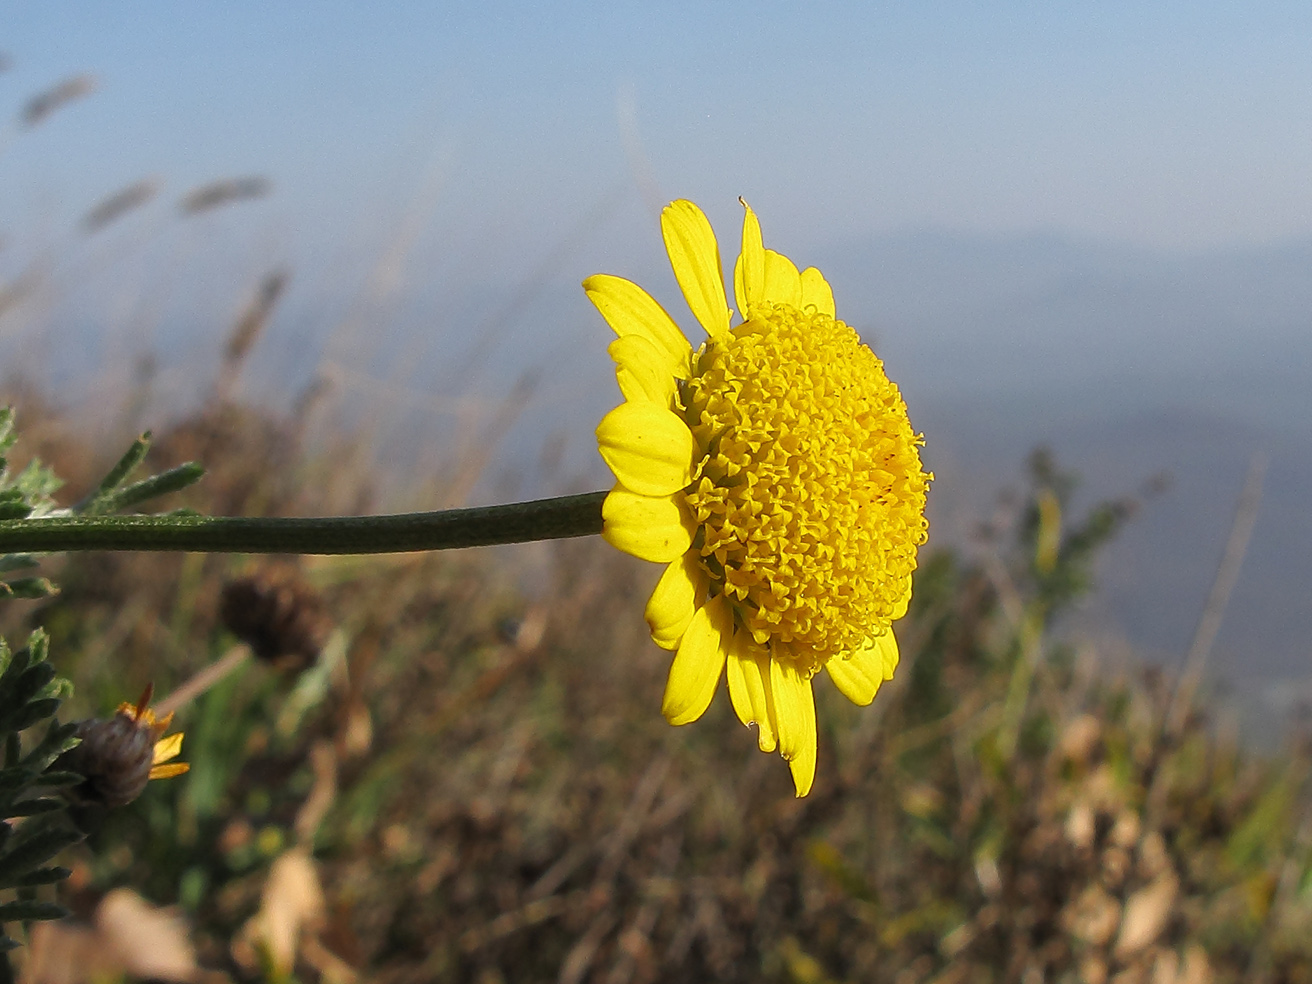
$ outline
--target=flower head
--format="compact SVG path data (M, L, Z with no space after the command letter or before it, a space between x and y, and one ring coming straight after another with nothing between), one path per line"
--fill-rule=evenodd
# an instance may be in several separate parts
M582 286L618 337L609 347L625 402L605 416L597 429L600 452L618 480L603 506L604 538L623 551L667 566L645 611L656 644L675 652L662 709L671 724L691 723L706 710L723 674L739 720L757 726L760 749L780 752L789 763L799 797L808 793L814 777L817 743L812 678L823 667L840 691L857 704L868 704L898 663L898 648L890 625L906 612L918 548L926 541L925 498L931 475L924 472L904 402L874 353L836 316L832 290L816 268L801 270L783 255L764 248L758 219L746 204L740 254L734 268L734 294L744 320L732 326L715 236L705 215L690 201L674 201L660 219L666 247L682 295L709 337L696 350L666 311L636 284L607 274L589 277Z
M171 712L157 719L148 706L153 688L148 686L137 704L121 703L111 719L93 719L81 722L76 733L82 742L60 758L60 767L82 774L84 781L75 791L81 798L110 807L122 806L135 800L145 788L149 780L173 777L189 771L189 764L169 762L181 753L183 734L179 732L162 738L174 718Z
M231 580L221 589L220 616L225 627L247 644L258 659L284 670L297 671L306 669L316 661L333 626L324 602L293 568L270 566L252 575Z

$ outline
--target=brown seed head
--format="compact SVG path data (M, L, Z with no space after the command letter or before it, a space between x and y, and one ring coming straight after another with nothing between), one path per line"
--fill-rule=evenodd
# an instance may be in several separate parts
M227 628L250 646L257 658L283 668L298 670L304 669L316 660L331 628L331 622L320 597L292 570L274 568L228 582L223 588L220 607L220 617Z
M27 102L20 115L22 125L33 128L64 106L95 91L97 84L95 77L88 74L79 74L67 78L34 96Z
M262 198L269 193L271 186L268 180L260 175L219 180L196 188L181 199L180 208L184 214L193 215L205 212L238 201Z

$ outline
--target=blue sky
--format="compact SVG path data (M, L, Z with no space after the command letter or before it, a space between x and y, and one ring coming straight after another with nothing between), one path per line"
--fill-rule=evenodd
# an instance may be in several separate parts
M343 234L362 214L412 195L429 160L447 161L446 233L478 245L482 228L529 236L587 207L632 171L617 120L617 100L627 100L657 189L702 200L714 216L731 217L741 193L784 234L801 239L925 224L980 230L1058 229L1132 243L1183 249L1302 236L1312 229L1312 10L1304 3L712 3L627 3L10 3L0 38L14 65L0 80L0 112L71 71L91 71L101 81L100 93L11 144L0 161L10 223L20 207L76 207L144 173L162 174L173 190L225 173L260 171L278 182L281 214L311 235Z
M212 366L222 332L262 274L284 265L294 276L261 359L267 392L281 391L319 355L381 373L403 367L417 388L491 387L453 352L496 370L502 388L528 367L566 378L575 365L605 377L604 331L576 285L596 270L630 275L678 309L651 211L663 200L689 196L706 207L731 257L744 195L761 215L769 245L842 274L839 312L882 336L911 392L925 379L955 390L974 367L1033 349L1028 338L999 339L1008 317L975 315L996 300L935 273L953 270L951 242L912 285L863 274L864 252L843 264L843 245L931 230L989 249L989 237L1038 236L1015 262L1032 266L1049 241L1096 244L1157 258L1275 247L1312 238L1312 5L1303 2L785 3L768 0L685 3L9 3L0 26L0 49L11 61L0 82L0 283L29 269L54 270L47 308L29 305L27 331L53 352L83 356L90 371L162 344L165 363ZM188 189L219 177L265 174L274 194L197 219L181 219L174 205ZM96 200L149 174L163 182L160 199L105 232L84 236L77 221ZM97 77L98 90L27 131L12 124L30 95L80 71ZM1079 368L1087 335L1071 336L1034 375ZM1154 351L1184 350L1165 320ZM562 405L578 403L573 379L558 394ZM1117 365L1119 343L1106 342L1104 363ZM380 275L378 260L394 254L404 259ZM454 366L424 381L417 369Z

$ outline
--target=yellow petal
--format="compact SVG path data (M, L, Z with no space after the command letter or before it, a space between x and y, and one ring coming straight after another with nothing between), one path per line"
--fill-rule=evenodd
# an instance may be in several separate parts
M866 646L850 653L830 658L824 665L838 690L856 705L865 706L869 704L886 678L884 660L879 640L883 637L878 637L869 641Z
M726 673L731 701L739 718L745 725L755 723L758 728L758 745L762 751L773 752L777 745L773 719L768 650L751 643L750 633L740 632L735 634L727 658Z
M682 495L655 497L640 495L617 485L608 495L603 505L603 538L614 547L642 559L659 563L669 563L685 553L691 545L693 524L684 507Z
M909 573L906 577L904 590L890 617L895 621L903 617L906 613L912 593L912 577Z
M637 335L648 339L667 362L665 366L673 376L687 372L692 347L677 325L658 303L639 286L625 279L606 274L596 274L583 281L583 287L587 295L618 336Z
M878 646L879 654L882 659L883 671L885 680L891 680L899 662L899 648L893 631L890 629L876 639Z
M181 753L183 738L183 733L179 732L158 740L154 746L152 760L152 764L159 764L175 757Z
M710 336L716 336L728 331L729 315L717 242L708 219L696 205L689 201L678 200L665 207L661 216L662 233L673 271L691 311Z
M808 267L800 273L801 293L801 306L804 311L813 306L819 313L834 318L836 312L832 289L818 269L814 267Z
M621 392L627 401L653 402L669 410L676 387L675 376L668 371L667 364L655 347L647 338L636 334L621 337L612 342L608 348L608 352L616 364L616 375Z
M816 766L817 740L814 699L810 680L803 677L789 660L770 659L771 678L780 753L789 764L798 797L806 796L812 785Z
M795 785L795 793L798 798L808 795L812 787L815 775L818 749L817 745L815 712L813 698L809 693L811 686L810 681L806 681L808 696L806 705L808 721L806 736L806 743L796 756L788 761Z
M671 665L661 712L672 725L681 725L697 720L710 704L725 666L727 641L732 630L732 614L725 597L721 594L697 610L684 635Z
M646 606L645 615L654 642L663 648L673 651L677 648L706 591L707 579L698 562L697 553L689 551L669 565L658 582Z
M189 763L169 763L171 764L157 765L152 767L149 772L148 779L150 780L171 778L185 773L189 771L190 767Z
M796 266L786 257L772 250L765 250L765 274L763 292L765 301L777 304L786 304L800 310L802 298L801 278Z
M695 446L693 435L683 421L667 408L649 402L625 402L608 413L597 427L596 434L601 455L619 482L631 491L650 496L664 496L686 487L692 480L692 462Z
M734 276L734 286L737 303L743 318L750 319L753 306L762 299L765 279L764 264L764 251L759 221L751 208L740 198L740 202L745 210L740 253L735 265Z

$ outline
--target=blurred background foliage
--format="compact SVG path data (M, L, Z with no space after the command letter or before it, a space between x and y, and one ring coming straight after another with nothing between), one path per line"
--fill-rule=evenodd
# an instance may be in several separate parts
M1245 749L1214 701L1130 661L1120 665L1062 632L1062 617L1089 589L1099 548L1134 516L1137 497L1102 503L1077 516L1067 509L1075 482L1049 453L1034 454L1022 487L1001 497L971 556L930 547L901 634L903 665L871 707L859 710L820 686L821 763L814 793L797 801L776 758L759 754L723 700L695 727L671 729L658 714L667 658L647 640L641 611L654 571L591 540L552 543L544 563L528 564L530 548L425 556L277 559L190 555L69 555L46 564L63 593L51 599L12 602L2 615L8 637L46 625L62 672L78 683L72 716L105 715L149 680L178 707L190 775L153 784L136 803L107 815L62 860L73 871L62 897L75 917L32 939L29 980L78 979L41 968L68 935L120 932L103 913L132 899L148 945L171 939L181 955L170 979L294 980L831 981L1300 981L1312 979L1312 830L1308 783L1311 744L1297 721L1276 755ZM337 467L353 446L302 447L295 420L216 401L159 434L147 463L157 472L193 458L209 463L207 479L182 494L188 505L211 512L289 514L371 507L369 472ZM75 502L102 464L56 407L10 387L31 427L14 453L36 453L71 477L66 496Z

